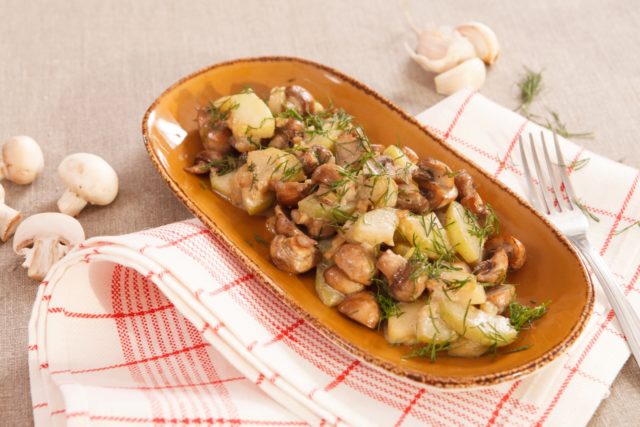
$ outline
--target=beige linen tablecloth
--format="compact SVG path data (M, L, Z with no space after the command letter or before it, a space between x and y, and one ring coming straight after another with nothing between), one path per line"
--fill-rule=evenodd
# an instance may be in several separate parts
M287 2L231 1L163 2L147 0L45 2L0 0L0 139L25 132L41 142L47 162L43 176L33 185L24 187L4 183L8 202L28 215L55 209L55 200L64 188L54 172L65 154L84 150L102 155L118 170L122 191L114 204L107 208L87 208L80 217L88 236L129 232L190 217L153 170L141 143L140 124L143 112L156 95L180 77L208 64L241 56L277 54L301 56L331 65L366 83L411 113L417 113L442 98L434 92L432 79L408 59L402 47L403 40L414 40L397 1L295 1ZM506 106L517 107L517 81L525 66L544 70L545 90L541 97L540 112L547 108L559 112L570 130L595 132L594 139L578 141L591 150L640 168L640 146L636 141L640 132L640 44L640 7L633 1L503 1L413 2L409 6L417 23L457 23L469 20L481 20L495 28L504 50L481 92ZM32 421L27 369L26 328L36 288L28 278L7 243L0 250L0 425L30 425ZM640 418L640 371L633 360L627 364L591 425L631 425Z

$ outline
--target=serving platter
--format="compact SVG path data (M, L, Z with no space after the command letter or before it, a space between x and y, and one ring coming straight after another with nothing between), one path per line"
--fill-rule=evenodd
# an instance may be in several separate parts
M407 379L442 388L465 388L489 385L518 378L531 373L553 360L575 342L591 314L594 298L593 287L579 258L566 239L516 194L481 170L473 163L431 134L412 117L360 82L326 66L298 58L282 57L261 57L224 62L198 71L182 79L163 92L149 107L144 117L142 127L144 142L151 160L173 192L264 284L279 295L288 305L325 335L358 358ZM405 357L411 349L405 346L391 346L385 340L382 331L371 331L342 316L334 309L324 306L315 294L312 272L298 277L280 271L270 262L268 246L260 243L271 239L261 216L250 216L212 192L207 180L183 171L201 149L195 118L197 109L222 96L237 92L250 85L260 97L265 97L271 87L293 83L306 87L323 104L331 103L345 109L362 126L373 143L408 145L421 157L430 156L442 160L455 170L465 168L473 176L484 200L492 205L500 218L503 231L520 239L527 247L528 261L522 269L510 274L509 281L517 284L518 301L525 303L551 301L548 313L529 330L523 332L516 342L501 350L501 354L469 359L442 357L433 362L426 359ZM510 349L521 348L527 346L527 350L508 353Z

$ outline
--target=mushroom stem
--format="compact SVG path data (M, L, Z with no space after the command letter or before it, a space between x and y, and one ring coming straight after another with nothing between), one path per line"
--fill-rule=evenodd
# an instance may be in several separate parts
M21 215L20 212L10 207L5 204L0 204L0 240L6 242L14 232L21 219Z
M59 244L59 239L54 237L35 240L32 248L26 248L21 251L26 258L22 266L28 269L28 276L33 279L41 281L54 263L61 259L68 252L68 247L64 245Z
M74 217L78 215L87 204L87 201L79 196L75 193L67 189L59 199L57 202L58 210L63 213Z

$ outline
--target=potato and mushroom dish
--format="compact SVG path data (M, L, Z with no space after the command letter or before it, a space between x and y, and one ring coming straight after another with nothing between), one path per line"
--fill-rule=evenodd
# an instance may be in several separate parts
M315 289L321 301L354 321L372 329L383 328L388 343L419 346L410 354L432 358L442 350L453 356L475 357L515 342L519 331L546 312L546 303L532 309L515 302L515 285L505 283L509 271L520 269L527 258L524 245L513 236L500 234L498 219L490 206L480 197L471 175L465 170L453 171L448 165L431 157L419 158L413 150L396 145L385 146L372 143L347 112L333 106L323 107L305 88L295 85L273 88L265 101L250 89L215 100L196 114L203 149L186 171L209 176L213 190L250 215L267 215L266 226L274 235L269 245L271 260L278 269L297 275L315 269Z

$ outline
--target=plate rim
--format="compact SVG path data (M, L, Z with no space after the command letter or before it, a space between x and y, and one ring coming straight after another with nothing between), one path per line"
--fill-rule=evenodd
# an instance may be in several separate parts
M402 379L441 389L467 389L490 386L528 376L551 362L573 345L584 330L593 312L595 299L594 286L582 260L567 238L525 200L500 181L491 176L472 160L468 158L429 130L412 116L365 84L329 66L296 56L254 56L218 62L202 68L179 79L162 92L150 105L145 112L142 121L143 142L151 161L165 182L181 202L217 237L237 256L258 280L282 297L285 303L323 335L339 346L359 359L364 360L375 367L395 375ZM291 298L247 255L242 252L211 219L207 217L185 193L177 182L171 177L154 151L149 135L148 121L151 114L163 98L185 82L217 68L239 64L257 62L294 62L314 67L332 74L380 102L404 120L417 127L451 154L474 168L474 173L480 173L512 197L521 205L543 222L553 233L558 240L562 244L572 253L580 268L586 287L587 298L586 305L579 318L564 340L530 362L510 369L494 373L464 377L451 377L434 375L402 367L374 356L373 354L357 347L339 336L331 329Z

